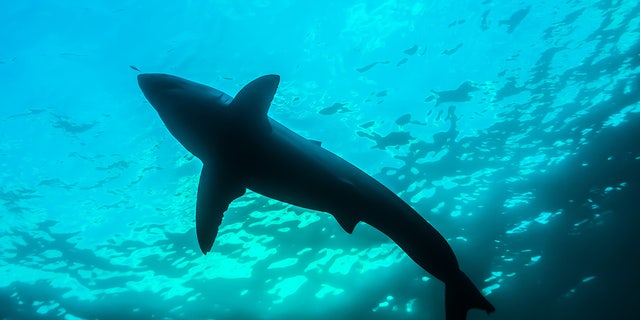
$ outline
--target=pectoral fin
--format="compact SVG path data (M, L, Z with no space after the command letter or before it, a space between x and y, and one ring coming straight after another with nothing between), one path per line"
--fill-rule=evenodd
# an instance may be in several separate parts
M335 218L339 224L345 231L346 232L350 234L353 233L355 226L361 221L356 217L354 217L348 214L342 214L332 213L332 214Z
M231 202L245 193L245 189L242 185L235 181L228 171L215 164L205 163L203 167L199 182L196 207L196 229L198 241L201 251L205 254L211 250L224 214Z

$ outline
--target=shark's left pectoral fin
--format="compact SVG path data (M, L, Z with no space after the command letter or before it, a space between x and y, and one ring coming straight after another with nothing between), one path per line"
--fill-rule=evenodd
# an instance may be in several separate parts
M252 125L257 126L259 130L271 132L271 127L267 115L269 108L279 84L280 76L271 74L260 77L250 82L240 90L231 103L231 107L234 113L242 116L244 122L248 122Z
M201 251L205 254L211 250L224 214L231 202L245 193L245 187L238 183L222 166L210 163L204 163L199 183L196 207L196 229L198 241Z
M349 214L332 213L332 214L335 218L339 224L347 233L352 234L356 226L360 221L360 219Z

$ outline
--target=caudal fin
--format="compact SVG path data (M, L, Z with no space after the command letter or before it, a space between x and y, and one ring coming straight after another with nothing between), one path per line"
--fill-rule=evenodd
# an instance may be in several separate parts
M484 297L476 287L464 273L460 270L458 278L445 284L445 298L446 320L465 320L468 309L481 309L489 313L495 311L495 307Z

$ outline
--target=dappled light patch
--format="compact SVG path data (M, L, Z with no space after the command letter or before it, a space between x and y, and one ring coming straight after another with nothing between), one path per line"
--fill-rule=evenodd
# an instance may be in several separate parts
M200 252L195 233L195 200L202 163L175 142L135 86L136 71L176 73L234 94L249 80L266 73L280 73L282 79L268 115L361 168L396 193L441 232L456 252L460 266L499 309L491 319L556 319L568 313L578 318L626 319L638 300L629 284L638 283L637 199L640 177L640 5L633 1L599 1L515 3L481 2L461 4L395 0L376 3L262 1L190 3L71 5L48 3L11 2L1 14L5 31L0 38L11 45L0 56L4 97L0 118L0 282L1 318L101 319L114 318L324 319L329 318L391 319L442 318L442 283L416 266L395 243L362 222L348 235L330 214L298 208L248 192L228 206L212 250L205 256Z

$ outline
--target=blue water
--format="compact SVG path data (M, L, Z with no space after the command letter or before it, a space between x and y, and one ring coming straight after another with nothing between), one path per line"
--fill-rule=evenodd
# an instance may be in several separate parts
M200 254L194 228L195 193L201 165L171 136L136 85L137 71L170 73L212 86L233 95L251 79L270 72L282 75L270 116L362 168L406 200L444 235L454 249L462 267L498 310L490 316L473 309L468 319L633 319L640 299L640 248L638 202L640 187L640 4L636 1L316 1L4 1L0 6L0 220L0 319L444 319L444 286L416 265L386 237L362 223L348 236L330 215L293 207L249 192L230 206L211 254Z

